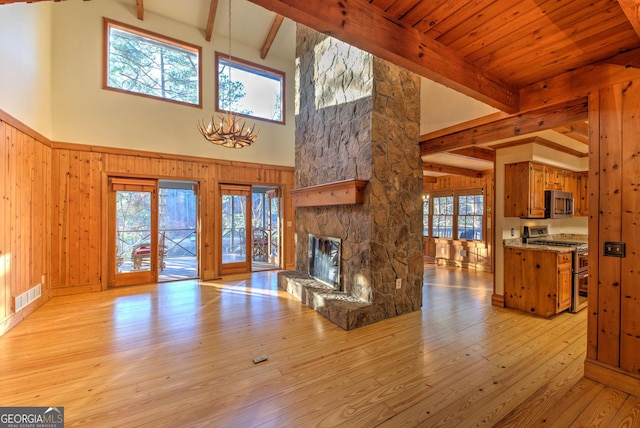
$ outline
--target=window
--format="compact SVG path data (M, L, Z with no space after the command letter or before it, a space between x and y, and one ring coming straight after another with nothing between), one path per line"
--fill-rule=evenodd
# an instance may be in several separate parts
M482 189L472 189L436 193L423 196L423 217L424 227L423 234L426 236L455 239L476 240L482 241L484 237L484 197Z
M216 52L216 62L217 66L216 83L218 94L217 98L216 111L228 111L258 119L276 122L284 124L284 85L285 73L225 55Z
M423 198L423 236L428 236L429 234L429 220L430 210L429 195L424 195Z
M457 205L458 209L457 222L458 239L477 240L483 240L483 235L482 231L484 207L484 198L482 194L477 195L466 195L458 196L458 201Z
M104 61L105 67L103 81L103 88L119 91L201 107L201 86L200 82L201 70L201 48L196 46L110 20L104 18Z
M454 211L453 206L454 198L450 196L433 197L432 233L433 237L441 237L452 238L453 226L453 217Z

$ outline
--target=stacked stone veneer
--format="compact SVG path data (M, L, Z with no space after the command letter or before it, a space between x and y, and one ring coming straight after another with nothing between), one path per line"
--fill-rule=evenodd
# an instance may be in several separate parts
M422 300L423 258L422 253L422 166L418 145L420 112L419 79L416 75L339 41L298 24L297 33L297 71L295 185L299 188L349 179L368 180L363 204L296 208L295 221L296 247L296 272L281 272L279 282L282 287L342 327L347 330L420 309ZM341 263L342 291L336 292L308 278L308 234L340 238L342 242L342 259ZM396 289L396 278L402 281L401 289Z

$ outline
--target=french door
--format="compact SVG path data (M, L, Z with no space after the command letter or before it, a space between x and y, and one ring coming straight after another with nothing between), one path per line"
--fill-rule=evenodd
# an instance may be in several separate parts
M251 217L251 187L239 185L220 185L221 204L221 229L222 233L220 250L221 274L251 272Z
M118 286L147 283L157 281L158 251L158 222L157 181L153 180L122 178L111 177L109 181L108 204L108 249L109 253L108 262L109 277L108 282L110 286Z

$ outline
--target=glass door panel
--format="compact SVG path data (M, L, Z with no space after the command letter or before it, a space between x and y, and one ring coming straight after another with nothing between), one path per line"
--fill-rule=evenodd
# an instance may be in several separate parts
M109 284L114 286L147 283L157 281L158 248L157 227L156 182L152 180L111 178L110 182L109 203Z
M137 271L147 271L151 269L150 257L151 247L150 243L151 223L151 192L116 191L116 243L118 250L118 256L123 261L117 265L118 273Z
M251 191L249 186L239 186L221 185L221 219L222 223L221 252L221 258L222 274L245 272L250 271L251 261L249 249L250 243L250 229L247 228L249 216L251 209Z

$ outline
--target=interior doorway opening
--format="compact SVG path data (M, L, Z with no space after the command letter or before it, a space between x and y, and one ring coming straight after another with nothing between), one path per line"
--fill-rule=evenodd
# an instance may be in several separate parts
M281 189L278 187L262 186L252 186L252 271L258 271L278 269L281 267Z

